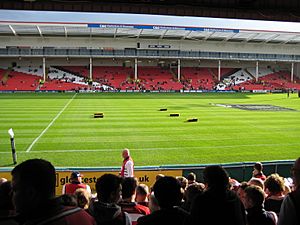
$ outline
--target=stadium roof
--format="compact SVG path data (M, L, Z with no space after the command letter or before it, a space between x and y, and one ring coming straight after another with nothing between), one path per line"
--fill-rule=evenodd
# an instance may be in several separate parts
M267 43L286 44L300 44L300 23L292 22L265 21L257 20L226 19L202 17L173 16L109 13L90 13L72 12L9 10L0 10L0 36L24 36L51 37L59 36L68 37L89 37L93 38L100 37L123 38L137 38L193 40L228 42Z

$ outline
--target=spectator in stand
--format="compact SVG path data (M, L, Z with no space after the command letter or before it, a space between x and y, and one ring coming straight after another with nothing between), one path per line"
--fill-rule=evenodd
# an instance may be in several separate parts
M157 181L161 178L166 176L163 174L157 174L155 180Z
M266 211L263 206L265 195L264 191L259 187L257 186L251 185L244 189L245 193L245 197L243 199L243 203L247 212L247 225L276 225L278 219L276 213L271 211Z
M119 204L121 207L123 212L127 212L129 215L131 219L132 223L132 225L134 225L137 223L137 219L142 216L150 214L150 211L148 207L139 204L135 202L136 192L136 190L138 183L136 179L132 177L126 177L123 182L122 185L122 200Z
M188 185L188 181L185 177L181 176L177 176L176 178L180 184L182 189L185 191Z
M96 186L97 197L98 199L91 203L89 207L88 212L95 218L98 225L131 225L131 221L127 213L122 212L121 207L116 204L121 200L122 184L122 178L112 174L105 174L97 179Z
M59 199L55 197L56 176L54 167L50 162L40 159L32 159L25 161L15 167L11 172L12 176L13 202L16 208L18 222L21 224L37 224L58 225L62 224L95 225L95 220L90 215L80 208L66 207L61 204Z
M12 185L10 181L7 181L0 184L0 217L6 217L15 215L15 212L14 207L12 201Z
M205 185L201 183L193 183L189 185L188 186L184 193L184 200L185 200L181 207L188 212L190 212L191 208L191 205L194 200L198 194L200 194L204 191L205 187Z
M58 197L60 200L62 205L66 206L70 206L77 207L77 200L75 195L73 194L64 194Z
M82 174L81 174L77 171L73 171L70 177L71 183L66 184L64 185L62 190L62 194L73 194L76 190L77 189L81 188L86 189L91 195L91 189L89 185L85 184L82 183Z
M292 174L294 186L294 190L285 197L281 206L279 218L278 225L299 225L300 221L300 156L295 162L291 172Z
M85 189L80 188L76 190L74 194L76 196L77 202L78 207L85 209L88 209L90 202L91 198L91 194Z
M243 199L245 196L245 189L250 185L246 182L242 182L239 187L236 193L237 193L237 194L239 198L242 202L243 204Z
M237 192L238 188L239 190L240 184L236 179L230 178L229 177L230 189L231 190L232 190L236 192Z
M264 191L264 184L263 180L262 180L259 178L251 178L248 182L249 185L254 185L259 187L263 189Z
M135 201L139 204L149 207L148 206L149 187L145 184L139 184L136 189L136 197Z
M130 155L130 153L129 149L125 148L122 152L123 162L120 173L121 177L134 177L134 163Z
M258 162L257 161L254 165L253 171L252 173L254 178L258 178L264 181L266 178L266 177L263 172L263 167L262 163Z
M157 199L155 197L153 191L149 196L149 208L151 213L152 213L160 209Z
M192 172L190 173L189 173L187 177L188 183L188 185L198 182L196 180L196 174Z
M190 223L194 225L202 224L209 225L225 224L238 225L245 225L245 211L243 205L238 197L235 192L229 190L230 187L228 174L222 167L218 166L209 166L204 169L203 174L204 183L206 186L206 190L195 198L191 208L191 219Z
M7 179L5 178L0 178L0 185L3 183L7 182Z
M270 174L272 175L268 176L264 183L265 187L265 192L267 196L264 205L266 210L275 212L278 216L280 211L281 205L285 196L284 195L283 193L285 189L284 179L277 174Z
M154 195L158 202L159 206L159 210L153 212L149 215L138 218L138 225L164 225L168 224L177 225L182 225L186 220L188 216L188 213L182 209L178 207L181 203L183 195L182 196L181 187L178 181L174 177L166 176L161 178L155 183L153 187Z

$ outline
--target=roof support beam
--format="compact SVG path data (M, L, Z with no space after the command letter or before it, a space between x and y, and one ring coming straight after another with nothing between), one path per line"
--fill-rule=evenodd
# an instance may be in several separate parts
M181 40L187 39L185 38L190 35L192 32L192 30L190 31L181 38Z
M255 33L250 36L251 37L246 38L244 42L248 42L252 39L258 36L259 34L260 33Z
M214 32L212 32L212 33L206 36L203 40L205 41L209 38L214 34L216 33Z
M290 38L282 42L281 44L286 44L292 40L298 37L299 37L299 35L295 35Z
M18 36L16 32L12 26L10 25L8 25L11 30L15 36Z
M41 29L40 30L39 26L36 26L39 33L41 37L43 37Z
M116 28L114 34L114 40L116 38L117 34L118 28Z
M65 37L67 38L68 36L67 32L67 28L64 26Z
M139 38L142 32L143 32L143 28L142 30L141 28L136 37Z
M228 40L233 38L237 33L233 33L233 34L224 39L223 42L227 42Z
M162 34L159 39L163 39L168 30L165 30Z
M265 40L264 43L267 43L275 38L278 38L276 37L280 36L280 34L275 34Z

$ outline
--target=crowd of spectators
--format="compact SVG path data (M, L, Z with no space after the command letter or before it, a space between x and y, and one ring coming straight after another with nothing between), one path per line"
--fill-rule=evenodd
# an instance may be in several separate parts
M135 177L123 177L107 173L98 178L96 184L96 192L92 195L88 186L81 184L80 180L81 174L75 171L71 174L72 180L71 184L64 187L62 195L57 196L55 192L56 178L55 169L50 162L40 159L31 159L23 162L15 167L11 172L12 180L0 179L0 225L54 225L58 224L91 225L158 225L162 224L181 225L194 225L198 224L211 225L227 224L236 225L295 225L300 223L300 157L295 162L291 172L293 183L289 186L279 174L264 175L262 163L255 163L253 170L253 178L246 182L241 182L229 177L225 169L220 166L207 166L203 171L203 183L198 182L195 173L191 173L186 177L172 177L161 174L157 175L155 184L150 188L144 184L139 184Z

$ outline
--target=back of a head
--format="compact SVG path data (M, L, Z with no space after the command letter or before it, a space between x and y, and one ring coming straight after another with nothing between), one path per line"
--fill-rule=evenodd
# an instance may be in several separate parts
M65 206L72 206L76 207L77 205L77 199L75 195L73 194L64 194L58 197L58 200L59 198L61 204Z
M98 199L104 202L106 202L108 203L115 200L113 199L111 199L111 195L117 192L119 189L123 179L113 174L104 174L99 178L97 179L96 186L96 190ZM118 200L116 199L115 199L116 202Z
M25 161L18 165L13 169L11 173L13 177L13 180L17 180L19 188L30 187L38 191L40 198L49 199L55 196L56 177L55 170L54 166L49 162L45 160L41 159L31 159Z
M189 182L195 182L196 180L196 174L192 172L188 174L187 179Z
M293 174L293 178L294 184L296 189L299 189L300 187L300 156L295 162L293 167L292 170Z
M132 177L128 177L124 178L122 185L122 198L124 199L131 198L135 193L136 188L138 184L138 182L136 178Z
M188 185L188 181L185 177L181 176L177 176L176 178L180 184L184 191L186 189Z
M77 203L78 207L85 209L87 209L89 205L91 197L91 195L86 189L80 188L78 189L74 192L74 196L75 195L77 199Z
M70 176L71 180L74 181L80 182L80 178L83 176L79 173L81 172L75 171L73 171Z
M202 193L203 192L205 187L204 184L200 183L192 183L194 184L190 184L187 188L185 192L186 201L188 202L192 202L198 194Z
M5 181L7 182L3 182L0 186L0 211L4 211L13 210L14 208L12 201L12 194L11 196L12 188L11 181Z
M183 195L182 195L180 183L176 180L176 178L168 176L166 176L161 178L154 184L153 189L155 197L157 200L159 204L160 208L168 208L179 205L181 202Z
M249 185L254 185L259 187L264 190L265 186L264 187L264 182L259 178L251 178L248 182Z
M274 174L270 174L272 175L268 176L264 183L265 189L269 191L271 195L275 194L274 195L279 193L283 193L285 189L285 186L284 179L277 174L276 173Z
M221 166L217 166L213 165L215 166L209 166L204 169L203 174L203 178L208 187L208 189L215 190L223 191L228 190L229 186L230 186L229 182L229 178L227 173Z
M145 184L139 184L136 189L136 194L138 198L139 195L139 197L144 199L145 200L149 194L149 187Z
M254 165L254 169L259 170L257 171L262 171L263 170L263 166L262 163L258 162L257 161Z
M165 176L164 174L157 174L155 179L156 181Z
M249 186L244 189L246 196L246 200L248 200L252 206L253 207L261 207L263 205L265 197L265 193L264 192L260 187L252 185Z

